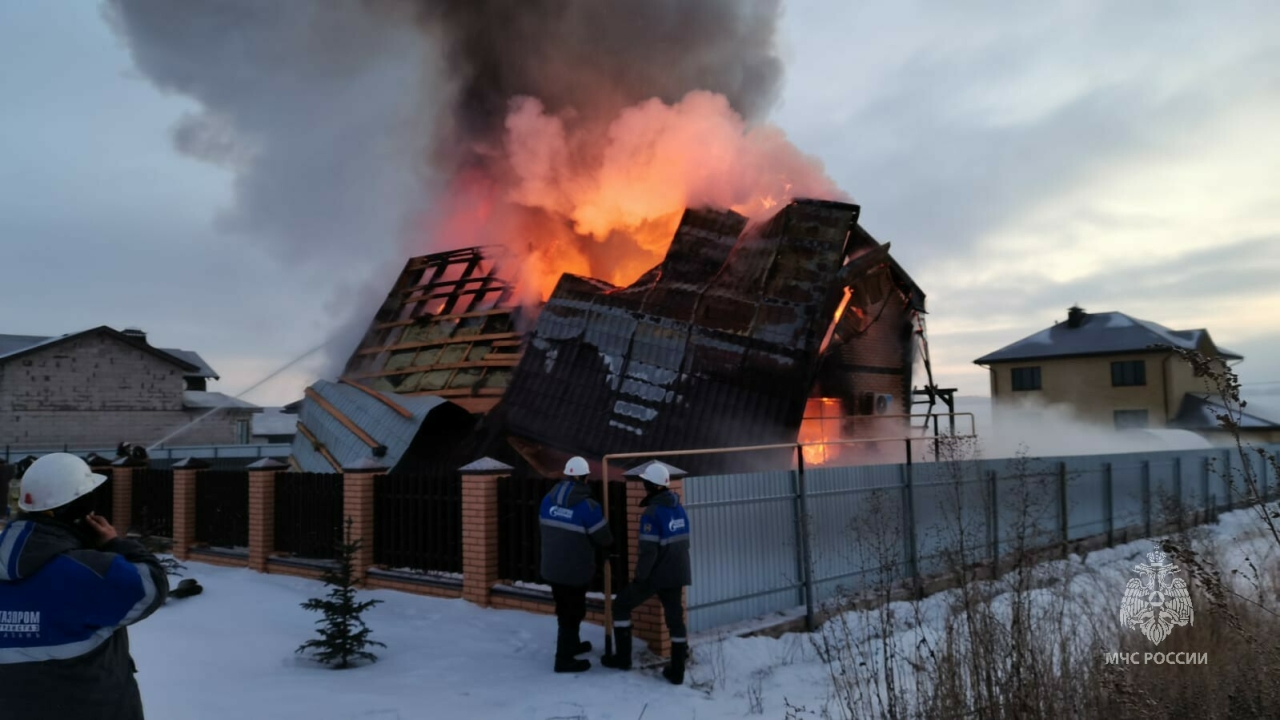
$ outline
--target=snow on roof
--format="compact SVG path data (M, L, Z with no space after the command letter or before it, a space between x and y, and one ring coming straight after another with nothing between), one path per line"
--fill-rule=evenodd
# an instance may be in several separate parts
M14 335L4 335L0 334L0 358L15 352L26 349L53 339L52 337L38 336Z
M1120 312L1084 313L1080 326L1074 328L1064 321L980 358L974 362L980 364L1074 356L1147 351L1154 345L1168 345L1187 350L1195 350L1208 335L1205 329L1175 331L1153 322L1137 319ZM1241 355L1215 345L1220 356L1229 359L1243 359Z
M624 472L624 476L629 477L638 477L643 473L651 466L656 464L665 467L671 477L675 478L687 476L688 472L682 469L662 461L654 459L643 463Z
M230 396L223 393L215 392L185 390L183 394L183 404L185 408L194 409L229 408L244 409L259 409L256 405Z
M79 332L57 336L42 336L8 335L0 334L0 360L11 354L31 350L40 345L56 342L82 333ZM179 360L195 366L198 370L189 372L185 377L196 377L220 379L218 375L204 359L195 352L186 350L170 348L152 348L157 351L171 356Z
M299 417L295 414L283 412L282 408L264 408L262 412L254 415L251 422L251 434L255 436L275 436L284 435L293 436L296 432L296 425Z
M476 473L503 472L513 470L511 466L489 457L484 457L467 464L458 470L462 473Z
M221 379L218 375L206 361L194 351L168 348L158 348L163 352L167 353L196 366L199 370L187 374L186 377L199 377L204 378Z

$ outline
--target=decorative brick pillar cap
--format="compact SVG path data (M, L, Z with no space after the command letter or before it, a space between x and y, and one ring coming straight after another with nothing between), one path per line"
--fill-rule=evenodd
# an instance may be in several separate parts
M367 456L344 467L344 472L357 473L371 473L384 472L388 469L383 461L372 456Z
M187 457L175 463L171 467L172 469L195 470L208 469L211 465L203 460L191 457Z
M83 458L91 468L104 467L111 466L113 463L112 459L104 457L96 453L90 453Z
M289 467L288 465L272 458L263 458L247 466L247 470L281 470Z
M678 479L687 476L689 472L658 460L651 460L624 472L623 475L627 478L637 478L652 465L657 465L664 466L667 470L671 479Z
M503 475L513 471L513 467L489 457L483 457L472 462L460 468L459 472L464 475Z

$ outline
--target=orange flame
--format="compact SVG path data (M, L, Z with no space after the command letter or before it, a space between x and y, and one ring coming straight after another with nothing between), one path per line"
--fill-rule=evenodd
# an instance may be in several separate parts
M428 230L434 249L481 244L503 244L520 256L518 283L530 299L547 299L563 272L585 275L626 286L663 259L684 208L708 206L732 209L753 219L766 217L796 196L845 198L816 160L799 152L778 128L766 125L748 126L723 96L698 90L669 106L655 98L623 110L605 127L576 123L573 114L549 115L539 100L526 97L513 100L500 159L478 179L467 173L460 174L444 204L442 217Z
M831 398L811 398L808 402L797 440L801 444L808 444L800 449L806 465L823 465L835 460L848 446L828 443L841 440L842 408L839 400Z

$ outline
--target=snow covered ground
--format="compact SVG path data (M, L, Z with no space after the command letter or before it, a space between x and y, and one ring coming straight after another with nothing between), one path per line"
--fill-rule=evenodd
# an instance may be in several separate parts
M667 718L739 718L746 711L745 701L692 688L671 686L654 671L622 673L598 666L602 632L598 626L584 626L584 638L596 644L591 671L580 675L552 674L555 618L516 611L484 609L459 600L443 600L388 591L370 591L362 595L386 600L366 615L376 638L386 643L378 663L341 671L329 670L293 653L294 648L311 636L316 615L302 610L298 604L324 591L320 582L189 562L183 576L198 578L206 591L197 597L176 600L130 631L148 717L173 720L243 718L376 719L587 718ZM765 663L778 640L735 640ZM821 675L797 681L808 697L822 697L825 691ZM697 681L709 671L696 667L688 680Z
M584 625L584 638L596 644L589 673L559 676L551 672L555 630L555 618L516 611L485 609L466 603L377 590L363 595L386 601L366 615L376 638L386 643L378 663L341 671L322 668L292 651L311 635L318 615L301 610L299 603L324 592L321 583L286 576L266 575L190 562L183 576L199 578L206 592L193 598L176 600L130 631L148 717L169 720L241 718L297 718L305 720L499 719L664 720L713 720L750 716L785 717L785 701L816 711L831 697L827 669L818 660L807 634L705 641L694 649L699 663L691 667L684 687L669 686L655 671L622 673L598 666L601 628ZM1097 601L1104 617L1112 617L1133 566L1152 546L1144 540L1045 565L1044 572L1068 579L1068 592L1086 604ZM1249 511L1237 511L1204 530L1209 539L1240 552L1259 546ZM947 612L947 592L927 598L917 614L927 625ZM874 631L875 613L852 613L849 623ZM922 628L904 630L898 641L908 648ZM896 603L900 617L911 614L906 603Z

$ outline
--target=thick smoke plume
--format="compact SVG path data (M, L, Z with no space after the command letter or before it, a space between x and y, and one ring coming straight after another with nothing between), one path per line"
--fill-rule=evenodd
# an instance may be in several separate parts
M774 103L780 88L783 67L775 52L775 32L781 0L423 0L419 0L420 19L424 28L439 42L456 86L455 131L463 141L493 141L500 138L511 99L522 96L536 97L553 114L572 110L589 123L606 126L623 108L654 98L671 105L694 89L723 94L737 112L750 119L758 118Z
M455 106L436 159L453 167L454 182L437 223L423 228L426 236L449 244L503 243L520 253L527 289L546 297L561 272L584 273L617 283L629 282L660 259L685 206L715 205L758 216L799 195L842 196L816 161L801 154L778 129L757 123L779 95L782 69L774 47L780 0L662 0L654 3L623 0L460 0L421 3L420 22L442 46L450 76L457 78Z
M200 109L179 121L172 138L180 151L234 172L234 204L221 219L225 229L267 244L290 259L402 259L406 251L419 253L477 244L503 244L515 251L525 291L545 297L561 272L576 272L627 283L661 258L681 211L688 205L716 205L759 216L796 196L842 197L816 161L801 154L776 128L760 123L778 96L783 70L774 45L781 0L365 0L303 1L211 0L195 4L150 0L109 0L105 14L128 44L137 67L158 87L195 99Z

